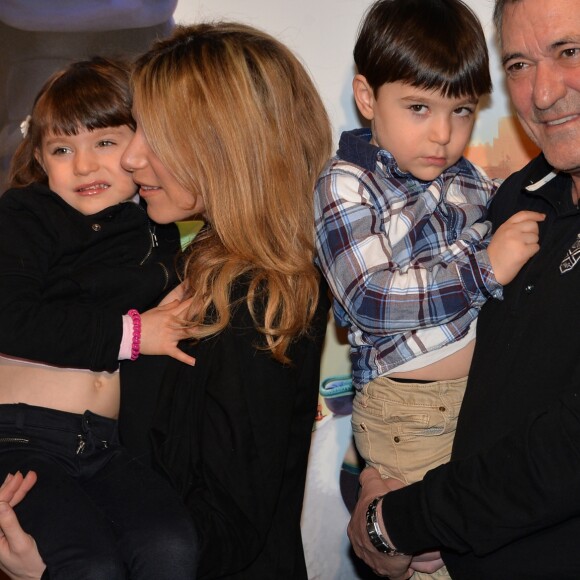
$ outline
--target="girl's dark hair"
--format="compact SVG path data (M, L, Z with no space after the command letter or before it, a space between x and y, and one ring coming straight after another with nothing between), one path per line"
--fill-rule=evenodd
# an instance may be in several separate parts
M492 85L489 70L489 57L485 38L480 22L472 10L460 0L379 0L370 7L361 25L354 51L354 59L359 73L364 76L375 93L385 83L401 81L423 89L439 90L446 97L479 96L491 92Z
M43 137L49 133L57 135L76 135L81 130L89 130L126 125L135 130L135 122L131 113L132 101L130 85L130 70L128 65L122 61L96 57L89 60L76 62L51 76L43 86L35 99L26 134L17 149L12 159L9 176L11 187L23 187L35 182L47 183L47 176L34 155L41 147Z

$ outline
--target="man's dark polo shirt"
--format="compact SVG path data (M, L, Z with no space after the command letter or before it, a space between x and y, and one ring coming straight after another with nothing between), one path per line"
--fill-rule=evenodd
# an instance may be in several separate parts
M580 438L576 437L580 423L580 407L575 396L580 392L580 254L578 264L566 273L560 273L560 265L580 233L580 213L571 200L571 178L565 174L554 175L542 156L505 181L493 202L490 216L495 228L519 210L532 210L547 214L540 226L540 250L504 290L504 300L488 301L478 319L477 344L454 446L454 461L498 445L474 459L445 466L428 474L424 485L410 486L398 498L396 493L384 501L383 512L387 522L392 521L391 537L398 549L413 551L442 543L456 551L442 554L454 579L485 580L580 579L580 477L574 482L580 461ZM550 488L556 480L560 486L556 493ZM563 478L572 484L562 491Z

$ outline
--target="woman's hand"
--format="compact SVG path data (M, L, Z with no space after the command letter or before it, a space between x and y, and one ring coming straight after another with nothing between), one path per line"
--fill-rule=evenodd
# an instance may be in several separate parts
M37 480L37 476L35 472L31 471L24 477L19 471L14 474L8 474L4 482L0 487L0 502L4 502L9 503L12 508L19 503L27 494L30 489L34 486Z
M18 471L15 475L9 474L0 488L0 570L6 574L11 580L39 580L46 567L38 550L34 538L25 532L21 527L13 508L18 503L23 499L36 482L37 478L35 472L30 472L24 477Z

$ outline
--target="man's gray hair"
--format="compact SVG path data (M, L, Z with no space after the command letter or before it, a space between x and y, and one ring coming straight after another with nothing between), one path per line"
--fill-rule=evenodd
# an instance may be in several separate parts
M505 9L506 5L518 2L519 0L495 0L495 3L493 15L493 19L497 34L501 41L501 33L503 18L503 13Z

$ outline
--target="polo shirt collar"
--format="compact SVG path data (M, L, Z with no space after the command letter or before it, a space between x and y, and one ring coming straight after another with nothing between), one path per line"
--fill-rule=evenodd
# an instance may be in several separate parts
M570 175L556 170L549 165L543 155L540 155L533 164L530 171L528 182L523 189L528 194L543 199L556 210L557 214L561 215L565 215L578 212L578 208L572 203L571 194L572 181Z

